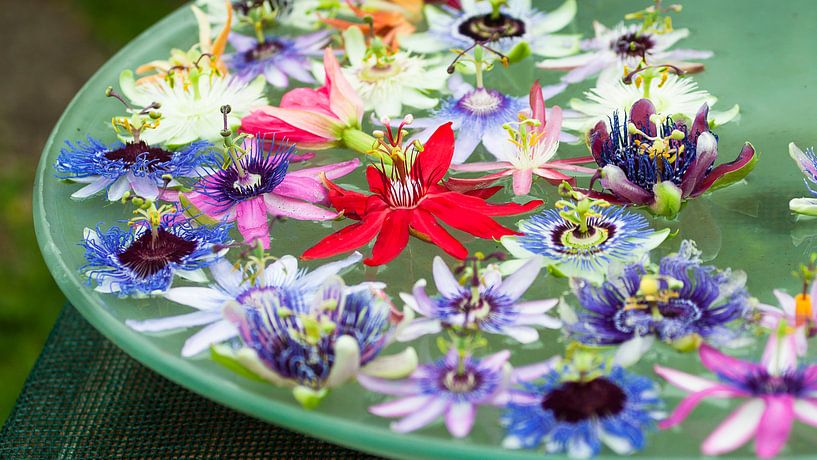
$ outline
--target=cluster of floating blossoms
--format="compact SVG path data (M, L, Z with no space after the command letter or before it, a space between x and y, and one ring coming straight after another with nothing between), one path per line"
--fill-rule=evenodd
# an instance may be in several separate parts
M58 178L74 185L71 206L122 203L135 217L119 226L86 228L82 240L86 261L80 273L95 290L134 300L152 298L173 304L174 315L162 316L154 306L126 325L143 334L185 334L182 357L209 358L245 378L285 387L307 410L356 390L337 390L351 381L374 393L368 412L387 419L395 432L419 431L440 421L454 438L467 438L473 432L488 433L509 449L538 449L575 458L593 457L605 449L626 456L646 447L651 431L678 426L704 398L745 398L745 402L703 441L702 452L713 456L735 450L754 437L757 456L769 459L783 450L795 419L817 428L817 366L796 364L817 332L817 255L800 268L798 294L775 291L779 306L764 305L749 295L744 274L705 264L693 241L682 241L676 254L653 254L673 233L635 207L674 220L687 201L745 179L758 160L749 142L733 162L717 164L719 126L737 117L739 108L709 114L718 99L689 78L712 53L675 47L690 32L673 28L670 15L681 8L658 1L611 29L594 22L594 38L561 33L576 17L577 1L568 0L552 11L539 10L530 0L377 1L198 0L192 9L200 30L194 46L120 74L119 89L105 92L126 107L112 118L112 132L67 141L53 164ZM655 380L627 369L640 360L692 357L696 353L714 380L656 365L653 373L688 393L668 418L663 411L665 393ZM533 54L543 69L566 71L556 84L507 85L492 76L526 74L517 66ZM716 348L750 346L762 335L769 338L759 364L727 356ZM792 144L789 152L810 185L817 184L817 156ZM596 85L564 110L551 102L570 85L597 76ZM789 203L793 212L817 216L815 198L800 198ZM531 213L512 228L501 218ZM585 141L590 155L566 154L573 148ZM429 340L435 347L413 348L415 340Z

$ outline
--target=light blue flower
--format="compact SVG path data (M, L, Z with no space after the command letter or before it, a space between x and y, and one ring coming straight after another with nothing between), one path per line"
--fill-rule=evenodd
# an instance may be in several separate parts
M324 47L328 44L331 32L321 31L292 38L286 37L266 36L263 42L253 37L231 32L229 39L230 43L236 51L224 56L224 60L231 72L244 82L249 83L262 74L270 84L279 88L285 88L289 86L289 79L292 78L300 82L310 84L315 83L315 79L311 73L312 64L310 58L322 56Z

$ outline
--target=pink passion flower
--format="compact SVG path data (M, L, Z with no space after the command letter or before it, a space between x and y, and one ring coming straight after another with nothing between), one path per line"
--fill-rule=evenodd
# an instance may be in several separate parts
M707 344L700 346L699 353L702 364L716 375L717 381L708 380L677 370L656 366L654 371L673 385L689 393L678 405L670 417L658 425L663 429L676 426L683 422L695 407L705 399L741 398L746 400L711 433L702 444L701 450L704 455L719 455L733 451L755 438L755 452L759 458L767 459L775 457L787 443L795 419L817 428L817 365L797 366L794 336L783 333L771 335L760 363L749 362L725 355Z
M318 221L334 219L338 214L315 204L328 204L328 194L320 179L321 175L330 178L337 178L352 172L359 164L359 160L355 159L340 163L289 171L289 167L294 148L290 146L273 146L266 150L264 139L256 137L245 144L246 154L225 168L219 164L208 167L208 174L197 183L193 192L186 194L187 200L206 216L217 220L231 222L236 220L239 231L247 242L259 241L265 250L269 248L270 242L268 215Z
M283 95L279 106L264 106L255 110L242 119L241 131L246 133L272 135L289 140L301 148L319 150L342 146L364 153L369 150L375 142L374 138L359 130L364 113L364 103L345 77L331 48L325 48L324 55L325 84L318 89L304 88L296 88Z

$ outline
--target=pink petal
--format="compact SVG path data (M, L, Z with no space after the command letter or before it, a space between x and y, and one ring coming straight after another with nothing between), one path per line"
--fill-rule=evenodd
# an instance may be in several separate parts
M273 192L265 194L263 200L269 213L276 216L284 216L300 220L330 220L337 217L337 213L300 200L278 195Z
M263 133L270 131L274 132L279 131L273 124L271 129L264 129L271 124L264 124L263 119L257 115L265 115L269 118L279 119L296 130L286 130L285 137L289 142L298 143L303 141L314 142L315 137L329 141L336 139L336 129L339 123L337 120L316 112L310 112L303 110L289 109L270 106L266 106L258 109L242 119L242 130L248 131L257 125L256 130ZM253 122L259 117L258 123Z
M485 357L480 360L480 367L488 369L494 372L499 371L507 362L511 354L509 350L504 350Z
M808 399L799 399L794 402L793 411L798 420L809 425L817 428L817 401Z
M470 163L456 165L456 164L451 165L450 169L462 172L481 172L513 168L512 164L508 162L474 162Z
M236 206L236 218L239 231L244 238L246 242L251 242L256 240L260 241L264 249L269 249L270 241L269 229L267 217L267 211L264 198L259 196L252 199L241 202Z
M631 203L640 205L652 203L653 199L653 194L643 189L629 180L623 170L617 166L608 163L602 170L602 177L601 182L604 187L612 191L615 195L624 199Z
M286 197L312 203L328 204L328 192L321 182L310 177L300 177L288 174L279 185L275 187L275 194Z
M474 404L463 402L458 403L453 403L445 413L445 423L448 430L451 435L457 438L463 438L469 434L473 426L476 414L477 408Z
M773 292L782 310L786 314L787 318L794 319L796 311L796 304L795 299L791 295L784 291L777 289L776 288Z
M338 117L330 109L328 92L324 87L316 90L311 88L296 88L289 91L282 96L279 106L286 109L296 109L320 113L334 119Z
M515 195L519 196L523 196L529 194L531 188L533 175L532 170L528 169L522 170L515 170L513 173L513 191Z
M433 277L439 294L448 297L459 295L461 287L452 273L441 257L438 256L434 258L432 267Z
M554 106L550 111L550 118L545 128L545 133L543 138L539 142L545 142L552 145L558 142L561 132L562 120L563 116L561 108L558 106Z
M497 292L514 301L520 298L534 282L540 271L542 266L542 260L537 257L533 257L517 270L503 281L497 290Z
M400 330L396 338L399 342L408 342L425 335L435 334L442 331L442 327L440 321L436 319L415 319Z
M391 429L396 432L403 433L414 431L423 427L431 423L446 411L450 403L446 400L441 398L433 398L430 403L424 404L413 413L398 421L391 424Z
M764 402L759 399L752 399L740 406L731 414L706 438L701 447L701 451L706 455L718 455L730 452L745 444L754 436L758 429L758 425L764 412Z
M211 200L208 196L195 192L191 192L184 195L197 209L209 217L216 219L222 219L225 213L223 208L213 205Z
M415 395L397 399L369 407L369 413L383 417L402 417L416 412L427 406L434 397L429 395Z
M512 382L516 383L532 381L554 370L557 364L562 360L557 356L545 361L525 366L514 368L512 372Z
M415 380L406 379L402 380L391 380L373 377L360 373L357 377L358 382L365 388L370 391L396 396L404 396L417 395L420 390L419 383ZM406 414L396 415L401 416Z
M697 392L709 389L717 385L717 383L677 370L656 365L654 368L655 373L662 377L673 385L688 392Z
M755 449L756 453L759 458L768 459L775 457L785 445L789 437L795 415L793 406L794 402L794 397L787 395L780 396L770 396L765 399L766 409L760 419L760 423L757 430Z
M736 380L740 380L749 373L753 372L761 367L753 363L741 360L724 354L707 344L702 344L699 350L699 354L702 364L713 373L722 375Z
M719 384L711 387L705 390L690 394L681 401L670 416L659 424L659 428L666 429L675 426L683 422L699 403L707 397L720 398L726 398L745 395L743 393L729 386Z
M288 173L287 177L293 176L300 177L309 177L318 179L322 172L328 179L333 180L346 175L355 170L360 164L360 160L356 158L355 159L343 162L320 166L301 169L296 171L292 171Z
M360 122L362 118L364 105L357 93L345 77L342 72L332 49L328 46L324 51L324 66L326 77L326 86L329 91L330 106L333 112L342 120L347 123Z

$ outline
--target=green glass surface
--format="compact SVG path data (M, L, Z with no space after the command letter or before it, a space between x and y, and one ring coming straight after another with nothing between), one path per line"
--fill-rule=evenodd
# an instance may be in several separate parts
M688 27L692 34L677 47L715 50L716 56L706 62L707 71L695 77L700 86L718 97L721 111L740 103L742 119L718 129L721 162L732 161L747 139L762 153L759 165L746 182L690 202L676 222L650 218L655 227L678 229L680 234L657 250L656 257L676 250L682 238L696 239L706 258L718 266L745 270L750 292L764 302L773 303L772 289L797 290L797 281L789 274L815 247L817 222L798 221L788 213L788 199L807 195L800 173L786 153L790 140L804 147L817 144L817 39L812 28L817 22L817 7L809 0L774 2L758 0L688 0L675 20L676 27ZM170 379L213 400L264 420L364 451L407 458L541 458L543 451L509 451L499 447L503 432L497 422L500 409L481 408L473 433L465 440L453 440L440 423L407 436L389 432L389 420L369 415L366 408L385 397L364 391L355 382L333 392L316 411L303 411L287 390L247 380L202 357L182 360L178 351L192 330L149 336L128 329L123 321L173 315L191 310L162 299L130 300L93 292L77 269L85 262L80 242L84 226L112 225L129 217L124 206L97 198L75 202L68 197L79 186L63 184L54 178L53 164L64 141L84 139L88 134L110 142L115 140L108 122L122 107L103 95L104 87L116 83L119 71L166 55L171 47L187 49L197 38L191 11L182 8L137 38L99 70L74 99L55 128L42 154L35 187L35 223L41 249L53 275L69 299L95 327L135 358ZM735 400L702 404L679 429L653 433L639 458L668 459L697 458L701 441L738 404ZM430 276L431 259L442 251L413 239L408 249L392 265L378 270L360 268L346 276L348 283L374 278L388 283L391 296L409 289L416 279ZM290 221L273 224L273 254L296 254L347 222L323 224ZM581 0L577 18L567 30L589 34L594 18L612 26L626 13L642 7L645 2ZM536 78L546 84L557 81L558 74L541 71L528 62L492 72L486 84L522 97ZM492 337L492 349L513 348L513 365L526 365L562 352L564 344L556 331L543 331L539 342L525 346ZM633 370L652 377L651 366L656 363L697 373L704 372L695 355L677 353L657 346ZM817 430L796 423L782 457L807 459L817 456ZM565 279L541 278L528 293L528 299L559 295L568 288ZM564 106L592 84L588 81L547 102ZM422 361L438 355L432 338L415 343ZM472 250L494 251L498 245L459 234ZM316 162L322 164L350 157L349 151L319 152ZM538 183L532 191L552 205L556 198L554 187ZM666 386L663 393L669 410L676 405L682 392ZM750 359L759 356L763 343L736 352ZM361 170L339 182L364 186ZM572 156L584 153L584 146L563 146L562 153ZM752 450L746 446L727 458L754 458ZM560 0L535 2L547 10L560 4ZM481 147L475 159L488 157ZM607 449L599 458L614 458ZM280 94L271 94L274 103Z

